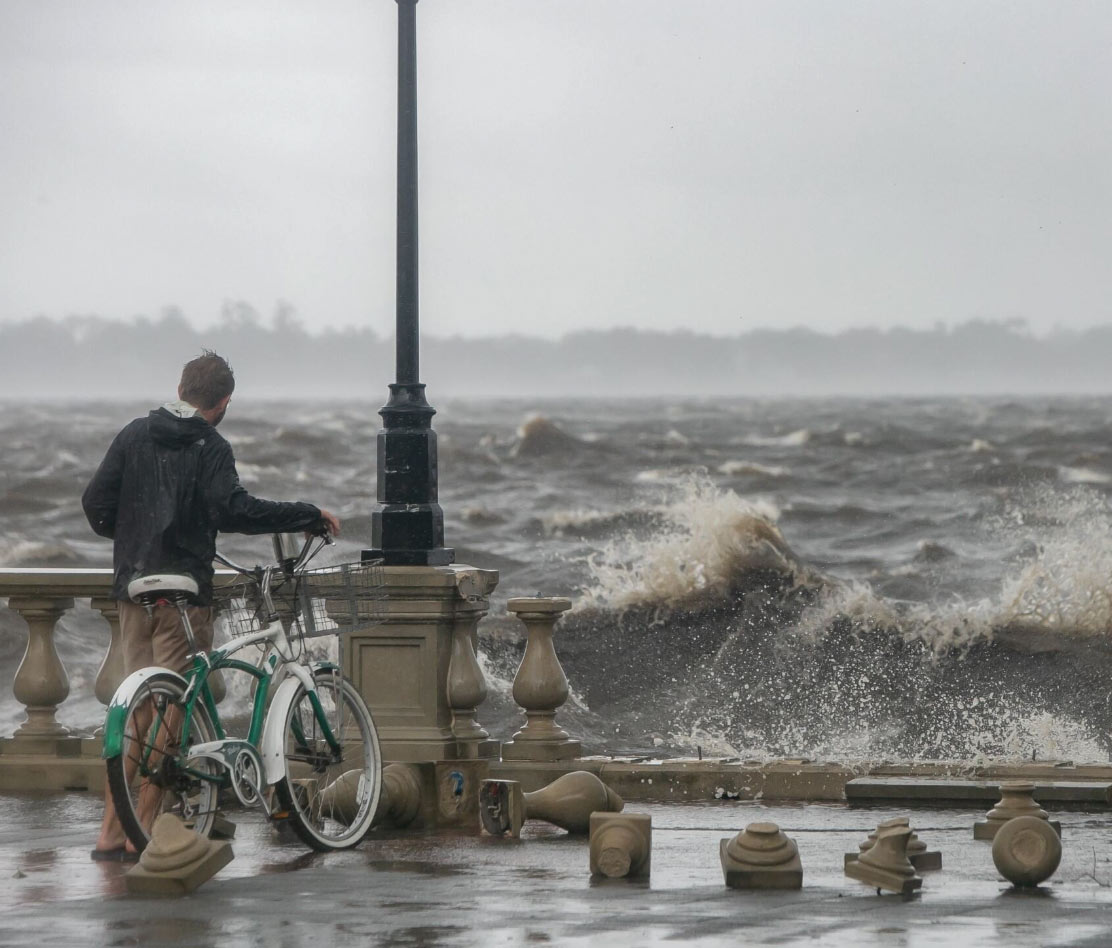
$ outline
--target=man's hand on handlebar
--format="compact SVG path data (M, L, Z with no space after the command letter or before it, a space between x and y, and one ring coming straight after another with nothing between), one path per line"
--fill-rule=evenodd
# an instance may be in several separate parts
M322 526L326 528L329 534L334 537L339 536L341 529L341 525L339 519L329 511L321 509Z

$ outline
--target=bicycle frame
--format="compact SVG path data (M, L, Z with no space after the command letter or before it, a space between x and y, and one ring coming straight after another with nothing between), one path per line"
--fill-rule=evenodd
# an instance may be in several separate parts
M323 852L356 846L370 828L381 791L381 751L374 722L362 697L342 674L339 661L314 661L306 642L335 631L340 652L343 632L360 620L362 599L379 602L382 579L378 564L340 565L307 572L305 566L331 540L326 533L315 533L296 556L286 555L293 544L275 536L276 566L240 567L218 554L217 559L245 578L216 591L232 639L221 648L202 652L192 634L188 606L198 587L193 578L157 573L132 582L128 595L146 607L175 606L192 656L185 671L161 667L142 668L127 676L111 699L105 723L103 755L107 763L108 784L127 836L140 850L149 839L151 815L159 810L176 813L201 835L211 832L220 808L234 797L240 806L260 809L269 819L283 821L311 848ZM250 723L229 733L212 693L210 675L225 669L251 676ZM249 644L261 649L259 654L239 656ZM343 809L350 795L354 793L354 809Z
M193 711L198 701L202 703L218 741L228 740L208 680L211 671L226 669L245 672L256 680L255 692L246 742L257 748L263 738L268 720L267 703L286 678L292 677L305 688L323 737L334 754L342 754L342 747L328 720L317 694L313 673L322 669L340 671L332 662L317 662L310 668L294 660L286 632L280 621L276 620L265 629L243 636L226 648L194 655L192 667L181 680L185 686L182 732L178 740L182 746L189 746L189 729ZM172 670L151 668L135 673L122 685L109 709L106 721L103 756L108 757L121 753L124 739L123 724L131 695L150 674L159 672L175 674ZM275 646L256 665L230 657L245 647L262 642ZM226 786L229 774L223 769L217 775L184 767L192 777ZM149 747L139 765L142 772L153 749ZM299 722L294 721L295 737L304 741ZM153 725L161 724L157 711Z

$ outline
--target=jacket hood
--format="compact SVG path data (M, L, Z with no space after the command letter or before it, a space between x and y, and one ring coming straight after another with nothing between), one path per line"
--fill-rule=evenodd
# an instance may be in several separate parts
M203 440L211 430L211 426L186 402L177 401L169 403L148 413L148 432L154 442L170 447L184 447Z

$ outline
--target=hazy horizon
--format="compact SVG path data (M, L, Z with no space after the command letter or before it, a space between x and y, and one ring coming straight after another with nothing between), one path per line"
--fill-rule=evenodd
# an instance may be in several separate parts
M927 329L862 329L823 333L807 328L751 331L720 337L690 329L650 330L617 327L570 331L555 340L515 333L475 338L426 334L422 340L420 378L428 387L431 399L458 397L770 397L809 396L1084 395L1112 393L1112 324L1080 330L1054 329L1038 337L1022 321L972 321ZM239 397L382 400L395 373L394 337L361 327L310 332L288 308L267 320L243 303L228 309L219 327L199 331L173 308L156 319L126 321L87 316L58 320L40 318L0 325L0 398L34 401L69 397L166 398L172 393L182 364L207 347L228 358L237 372Z

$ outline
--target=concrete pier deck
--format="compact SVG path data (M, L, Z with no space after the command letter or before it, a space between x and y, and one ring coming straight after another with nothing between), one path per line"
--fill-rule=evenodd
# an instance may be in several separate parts
M127 896L122 878L128 865L93 863L88 855L100 815L100 801L92 793L0 794L0 946L98 945L187 946L298 946L312 943L408 946L649 944L891 946L1112 946L1112 822L1106 812L1053 809L1063 825L1064 861L1052 880L1032 893L1018 893L996 876L989 844L973 841L971 824L984 813L979 805L965 809L851 808L844 804L769 805L746 801L675 805L630 802L627 810L650 813L654 822L651 882L591 882L586 841L543 824L527 824L522 840L434 833L375 832L358 849L346 853L315 855L296 842L282 840L255 814L232 813L238 827L234 861L197 892L179 900ZM928 847L943 851L944 870L925 874L922 893L909 900L876 892L843 876L843 852L853 851L880 819L906 814ZM803 862L804 888L799 892L743 892L724 888L717 843L754 820L773 820L797 841Z

